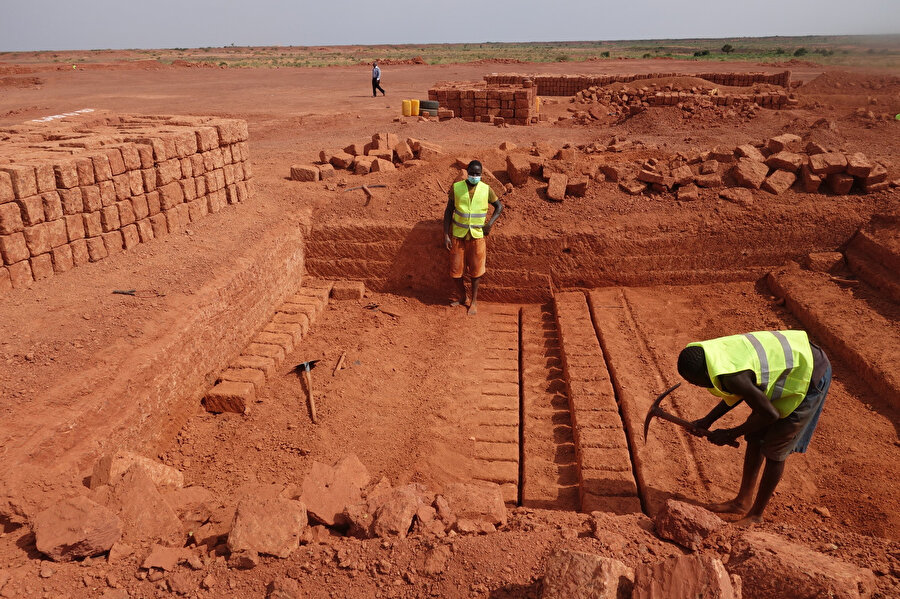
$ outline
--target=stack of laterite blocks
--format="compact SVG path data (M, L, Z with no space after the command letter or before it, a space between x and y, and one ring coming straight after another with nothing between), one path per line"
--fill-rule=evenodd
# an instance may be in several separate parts
M19 288L89 262L94 262L171 232L180 231L189 223L249 197L250 170L247 126L245 121L202 117L161 117L110 116L70 122L0 128L0 290Z
M270 321L218 377L215 385L206 392L202 401L204 408L209 412L216 413L229 412L242 414L250 410L251 405L264 389L268 381L279 372L286 357L293 352L318 316L324 311L334 287L334 283L318 280L306 281L303 287L280 306ZM336 295L337 300L345 296Z
M768 84L789 87L791 80L791 70L774 74L758 73L703 73L699 74L677 73L660 73L617 75L533 75L509 73L488 75L483 77L488 85L523 85L525 81L532 81L537 90L537 94L543 96L569 96L593 86L603 86L615 83L629 83L637 80L682 77L692 77L704 79L718 85L729 86L751 86L757 84Z
M493 123L498 124L503 123L519 125L527 125L537 121L539 115L536 88L531 81L527 79L516 85L491 85L474 82L445 82L428 91L428 99L438 101L441 109L452 110L454 115L468 121Z

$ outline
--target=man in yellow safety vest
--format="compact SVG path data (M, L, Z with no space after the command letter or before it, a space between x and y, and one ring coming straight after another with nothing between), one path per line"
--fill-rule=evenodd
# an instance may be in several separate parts
M483 167L479 161L473 160L467 166L467 178L454 184L448 194L448 200L443 219L444 243L446 248L450 253L450 276L458 282L458 298L451 301L451 305L466 305L466 290L463 276L467 272L471 279L471 301L468 308L468 314L477 314L477 295L480 279L485 274L486 256L486 237L504 208L495 193L487 184L481 181ZM489 205L493 207L491 218L487 220Z
M694 427L707 431L711 425L743 400L752 410L746 421L736 427L711 431L709 441L722 446L744 435L747 444L740 489L735 499L707 507L716 512L747 514L738 524L758 523L783 474L785 459L792 453L806 451L824 405L831 381L832 371L828 358L820 348L810 342L805 331L763 331L717 338L688 344L678 357L678 373L690 383L707 389L722 400L706 416L693 422ZM754 501L752 496L764 457L765 466Z

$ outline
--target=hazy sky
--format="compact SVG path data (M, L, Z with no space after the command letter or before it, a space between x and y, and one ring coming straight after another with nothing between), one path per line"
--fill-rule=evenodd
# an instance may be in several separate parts
M0 0L0 51L129 48L163 48L238 45L304 45L597 40L831 34L900 33L900 0L724 0L720 1L634 0L485 0L481 1L375 0L101 0Z

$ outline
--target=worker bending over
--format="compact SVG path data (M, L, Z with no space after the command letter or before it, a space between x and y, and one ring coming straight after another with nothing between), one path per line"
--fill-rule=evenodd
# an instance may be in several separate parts
M738 524L758 523L783 474L785 460L792 452L805 453L820 416L832 377L831 365L825 353L810 341L805 331L763 331L729 336L688 344L678 357L678 373L691 384L705 388L722 400L706 416L693 422L695 428L707 431L710 426L743 400L752 410L745 422L733 428L718 429L711 432L709 440L718 445L724 445L744 435L747 443L740 489L735 499L708 507L716 512L747 514ZM764 457L765 465L755 501L752 496Z

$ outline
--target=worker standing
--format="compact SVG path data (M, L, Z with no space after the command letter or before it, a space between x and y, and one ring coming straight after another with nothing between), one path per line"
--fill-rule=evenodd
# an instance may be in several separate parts
M381 91L383 96L385 95L385 91L380 85L381 75L381 71L376 61L372 63L373 68L372 71L372 85L373 97L377 97L377 91Z
M722 400L706 416L693 422L694 427L704 431L743 400L752 410L745 422L733 428L713 430L708 439L718 445L725 445L743 435L747 443L740 489L735 499L708 507L715 512L747 514L738 524L758 523L783 474L785 459L792 453L806 451L822 411L832 378L831 364L822 349L810 342L806 331L764 331L724 337L688 344L678 357L678 370L681 376L691 384L705 388ZM753 494L764 457L765 467L754 502Z
M504 208L492 188L481 180L483 170L482 163L473 159L467 166L467 176L465 180L455 183L448 192L448 200L443 219L444 243L446 248L450 253L450 277L456 280L458 296L450 302L452 306L466 305L466 290L464 276L466 271L471 279L471 300L467 313L473 315L477 314L477 296L480 280L486 269L486 238ZM489 205L493 207L491 218L487 220Z

